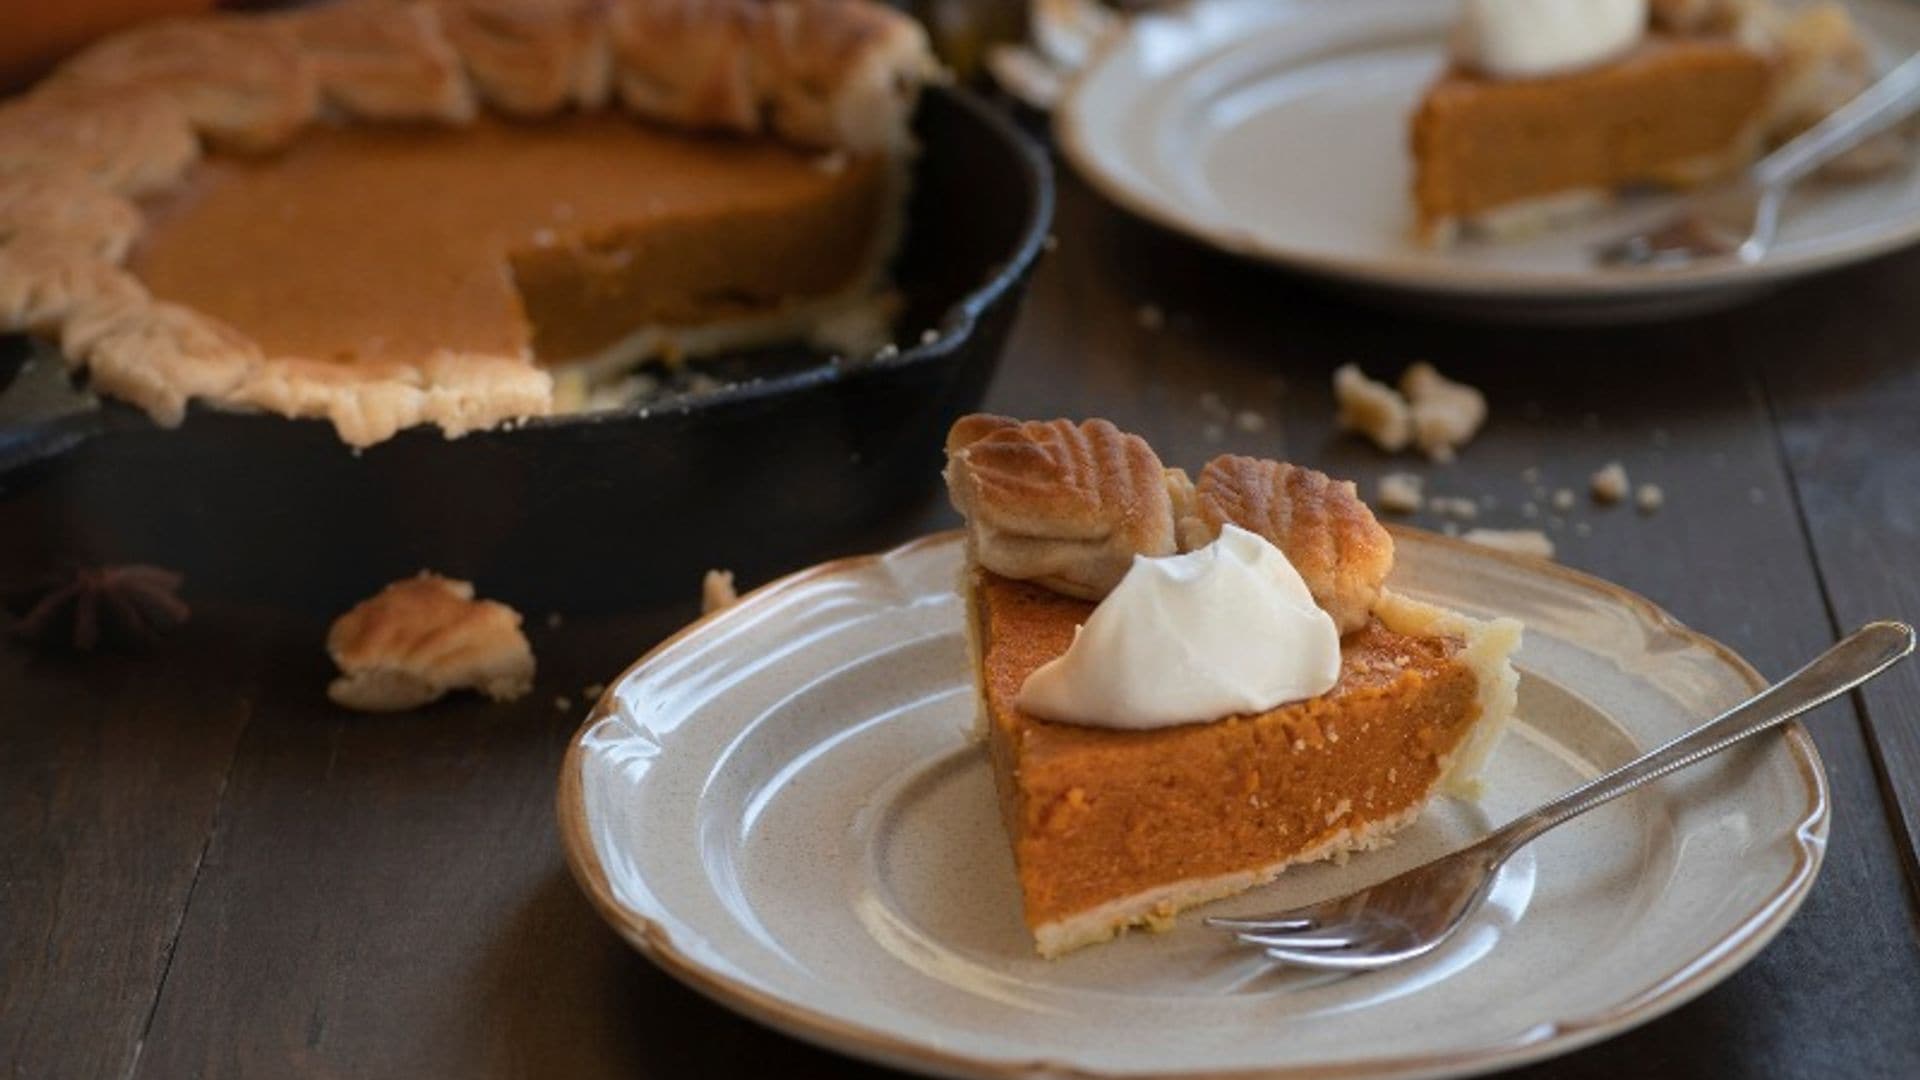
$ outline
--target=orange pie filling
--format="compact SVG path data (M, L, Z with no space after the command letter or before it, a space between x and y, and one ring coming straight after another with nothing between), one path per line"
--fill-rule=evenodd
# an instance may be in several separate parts
M1775 84L1775 63L1766 55L1731 37L1696 38L1654 35L1624 60L1547 78L1499 79L1453 69L1430 88L1412 122L1412 151L1416 167L1415 202L1421 235L1428 240L1443 240L1458 224L1472 222L1495 232L1519 231L1571 200L1593 201L1623 187L1646 184L1687 187L1728 175L1753 159L1760 147Z
M1031 672L1065 651L1094 605L978 570L971 597L984 723L1027 919L1044 956L1103 940L1134 923L1163 927L1177 910L1270 880L1287 865L1372 846L1412 818L1464 758L1482 756L1496 732L1478 724L1484 713L1510 710L1511 674L1504 663L1516 630L1485 635L1488 626L1391 596L1372 623L1343 637L1340 680L1328 693L1259 714L1146 731L1127 731L1048 722L1023 714L1014 701Z
M647 358L805 338L810 326L848 308L879 303L881 267L899 227L900 165L887 155L813 154L770 141L680 133L609 111L525 122L486 117L465 128L380 125L318 126L272 157L212 157L149 208L149 226L129 265L158 299L178 302L221 319L259 343L265 355L356 365L408 364L436 354L515 357L597 374Z

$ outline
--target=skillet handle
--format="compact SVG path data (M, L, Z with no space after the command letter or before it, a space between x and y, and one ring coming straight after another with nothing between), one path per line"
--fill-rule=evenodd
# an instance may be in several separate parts
M107 417L97 398L73 384L59 355L47 346L18 336L0 338L0 372L11 370L14 376L0 391L0 478L26 467L64 454L108 428Z

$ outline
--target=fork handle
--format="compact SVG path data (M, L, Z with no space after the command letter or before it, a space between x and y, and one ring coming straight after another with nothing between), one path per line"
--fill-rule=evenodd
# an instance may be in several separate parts
M1618 768L1510 822L1482 841L1502 858L1556 826L1673 771L1680 770L1759 733L1774 728L1858 686L1915 650L1915 631L1899 622L1881 621L1863 626L1796 672L1716 718Z
M1750 175L1752 182L1764 191L1780 191L1797 183L1835 157L1906 118L1920 103L1920 53L1915 54L1847 103L1755 164Z

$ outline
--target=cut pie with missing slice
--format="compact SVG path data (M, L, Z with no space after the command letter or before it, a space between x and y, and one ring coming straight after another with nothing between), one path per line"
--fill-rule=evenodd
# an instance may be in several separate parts
M180 423L189 403L329 420L347 443L366 446L423 423L452 435L606 400L635 363L792 342L863 356L884 346L895 305L885 271L901 233L917 90L937 73L925 35L912 19L872 0L339 0L282 14L205 16L144 23L88 47L28 93L0 105L0 332L29 331L53 338L96 389L142 407L162 426Z
M1509 662L1521 634L1513 620L1477 620L1402 596L1388 587L1393 542L1347 484L1295 466L1245 458L1219 457L1194 480L1162 466L1145 442L1102 421L1044 423L969 416L950 435L947 478L956 505L967 518L969 636L980 699L980 732L989 749L1030 930L1040 954L1050 957L1109 938L1133 925L1164 928L1177 911L1266 883L1290 865L1372 847L1414 820L1435 792L1472 793L1477 773L1512 713L1518 680ZM1339 678L1329 692L1257 713L1147 730L1123 730L1041 719L1021 710L1019 690L1036 668L1062 655L1134 555L1156 556L1207 544L1228 523L1256 532L1282 551L1341 631Z

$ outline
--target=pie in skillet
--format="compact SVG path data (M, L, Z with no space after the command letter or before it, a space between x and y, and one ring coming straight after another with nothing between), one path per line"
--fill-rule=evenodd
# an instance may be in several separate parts
M792 340L871 350L883 343L890 302L884 269L901 230L913 103L935 68L919 25L874 0L345 0L285 14L204 16L145 23L79 53L23 97L0 106L0 328L47 334L100 391L141 406L163 425L179 424L189 403L330 420L347 443L368 446L414 424L435 423L449 436L582 405L590 389L639 363Z
M1640 186L1686 188L1723 179L1750 165L1763 151L1810 126L1866 87L1871 76L1866 50L1843 6L1833 2L1797 4L1763 0L1650 0L1640 42L1606 62L1534 76L1497 75L1456 61L1427 89L1411 121L1411 150L1415 168L1413 196L1419 237L1429 244L1446 244L1464 230L1497 236L1525 233L1599 203L1621 189ZM1868 151L1884 161L1887 143Z
M1288 866L1374 847L1414 819L1435 792L1466 793L1513 711L1518 680L1509 662L1521 630L1512 620L1479 621L1402 596L1389 587L1394 544L1349 484L1285 463L1230 456L1215 458L1194 478L1164 467L1148 444L1102 420L1029 422L975 415L958 421L949 436L947 481L967 525L969 634L980 699L980 717L1017 866L1026 922L1042 955L1052 957L1143 924L1162 929L1178 911L1268 882ZM1161 556L1206 545L1230 523L1260 535L1286 555L1340 633L1339 674L1330 692L1259 713L1147 730L1124 730L1044 720L1023 712L1016 700L1028 675L1063 652L1136 555Z

